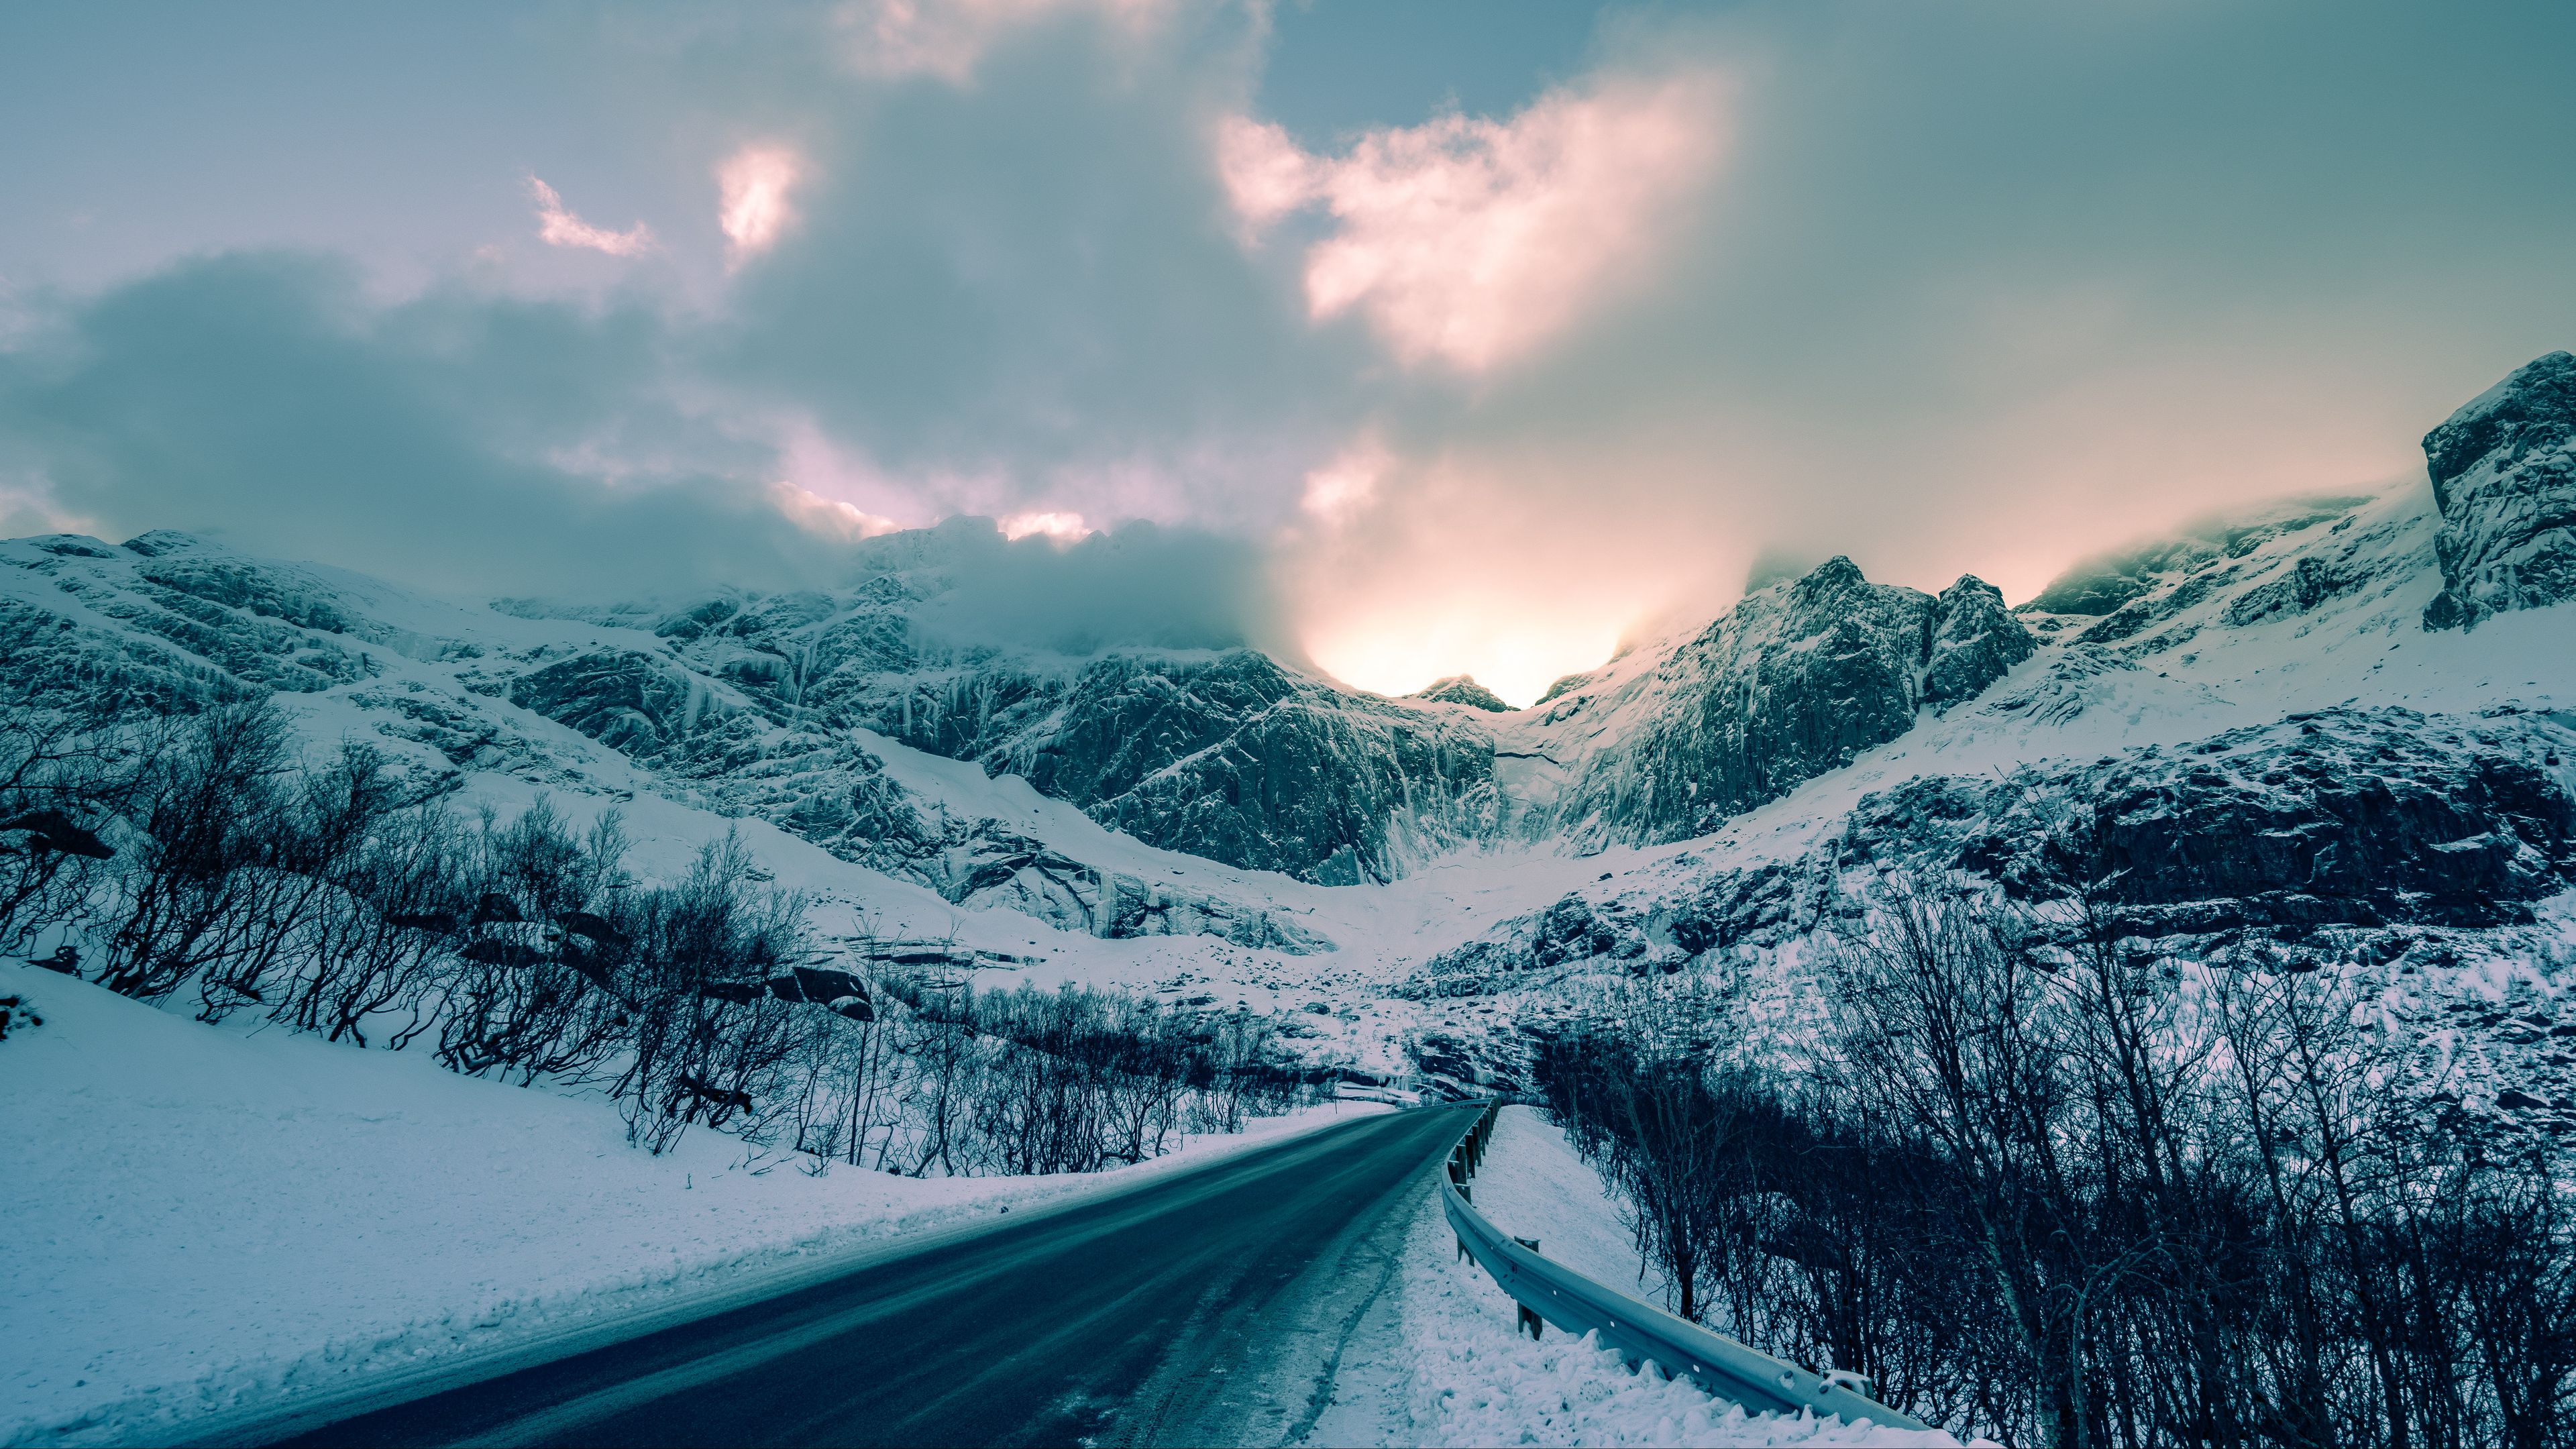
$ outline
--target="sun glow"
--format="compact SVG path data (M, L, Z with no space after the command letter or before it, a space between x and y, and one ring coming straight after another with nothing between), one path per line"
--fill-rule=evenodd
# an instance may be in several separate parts
M1465 611L1442 620L1407 620L1397 627L1380 618L1345 629L1319 631L1302 640L1313 660L1341 681L1390 696L1412 693L1450 675L1467 674L1517 708L1530 704L1558 678L1595 669L1615 654L1624 628L1619 620L1511 619Z
M728 242L728 264L737 265L772 246L793 218L789 200L791 191L802 178L804 166L796 152L778 144L756 144L740 149L720 165L717 174L720 195L719 222Z
M1079 513L1058 511L1033 511L1010 515L999 520L998 527L1006 538L1015 541L1035 535L1042 535L1060 544L1075 542L1093 532Z

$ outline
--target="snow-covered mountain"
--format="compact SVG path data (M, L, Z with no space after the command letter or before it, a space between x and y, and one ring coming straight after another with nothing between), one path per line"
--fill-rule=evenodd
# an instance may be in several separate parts
M2356 953L2424 986L2429 1012L2481 991L2542 1048L2525 1081L2557 1080L2548 1045L2576 870L2576 359L2559 352L2520 369L2427 436L2430 487L2272 503L2076 567L2017 610L1974 577L1934 594L1870 581L1846 558L1757 590L1703 629L1640 646L1517 712L1462 678L1401 700L1355 691L1251 649L1118 648L1079 653L976 641L947 625L978 524L873 539L840 589L748 591L602 608L434 601L336 568L259 560L187 534L0 543L0 670L15 684L176 704L277 691L318 739L358 733L431 770L511 791L656 804L674 820L758 819L872 879L923 893L1000 944L1173 938L1151 961L1059 946L1061 960L1178 991L1218 982L1317 1010L1450 1071L1508 1068L1514 1024L1540 1018L1569 978L1694 960L1743 983L1752 1019L1797 1017L1805 948L1855 873L1898 862L2014 884L2048 851L2094 851L2142 936L2191 938L2195 952Z

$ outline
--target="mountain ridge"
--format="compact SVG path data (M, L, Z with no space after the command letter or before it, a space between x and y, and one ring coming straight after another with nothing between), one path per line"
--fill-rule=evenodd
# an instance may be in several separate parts
M925 805L884 770L885 741L1016 778L1144 844L1325 885L1390 882L1452 852L1516 842L1582 850L1694 840L1952 716L2058 731L2152 662L2168 696L2238 688L2219 676L2231 651L2286 627L2295 642L2361 608L2371 617L2262 669L2316 668L2387 623L2380 606L2420 590L2418 637L2555 604L2576 360L2560 352L2518 370L2426 436L2434 478L2429 509L2413 492L2291 500L2077 565L2018 609L1971 576L1936 594L1870 581L1843 556L1756 591L1696 632L1636 648L1521 711L1494 711L1459 678L1400 701L1341 686L1251 648L1111 647L1084 655L961 640L924 620L957 588L955 528L873 539L861 577L833 591L724 589L678 600L579 609L505 598L481 609L427 599L337 569L256 559L188 534L154 530L120 545L64 534L0 544L0 621L18 641L5 672L28 689L102 691L169 708L269 691L344 697L382 738L427 747L447 769L498 769L572 788L588 768L532 723L558 724L681 796L767 820L867 867L922 882L959 904L1005 905L1082 930L1181 929L1303 950L1321 943L1273 911L1211 898L1164 908L1024 832Z

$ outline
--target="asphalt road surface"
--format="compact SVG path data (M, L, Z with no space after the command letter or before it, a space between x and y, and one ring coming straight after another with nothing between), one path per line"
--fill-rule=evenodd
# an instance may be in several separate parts
M1437 1164L1470 1119L1451 1107L1364 1117L1111 1197L881 1262L712 1315L305 1429L287 1443L327 1445L743 1445L1286 1444L1313 1426L1364 1312L1395 1283L1406 1225Z

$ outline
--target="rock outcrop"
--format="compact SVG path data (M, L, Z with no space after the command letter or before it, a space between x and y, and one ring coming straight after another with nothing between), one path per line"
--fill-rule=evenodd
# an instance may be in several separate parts
M709 691L700 679L667 658L630 650L602 649L546 664L509 681L505 693L510 702L565 725L610 747L646 761L660 756L699 726L709 713Z
M1095 818L1156 845L1247 868L1280 870L1332 885L1387 880L1400 873L1406 856L1477 836L1491 822L1493 745L1490 737L1447 718L1344 692L1286 669L1256 650L1233 650L1205 660L1133 655L1112 656L1085 667L1045 723L991 751L987 768L1025 774L1041 791L1078 804Z
M2464 407L2423 439L2434 496L2444 522L2434 544L2445 587L2424 612L2426 629L2471 627L2491 614L2576 599L2576 356L2561 350L2531 362Z
M2025 627L2006 610L1999 589L1971 576L1964 576L1938 597L1924 672L1924 699L1941 704L1974 698L2005 673L2035 653L2036 642Z
M2405 710L2342 708L2292 716L2277 724L2231 731L2179 748L2149 747L2079 768L2027 766L2001 779L1926 777L1863 801L1844 827L1845 849L1898 869L1966 870L2027 899L2049 899L2078 882L2099 882L2125 933L2150 936L2271 928L2416 924L2479 927L2530 922L2533 902L2561 891L2576 868L2576 806L2561 765L2576 748L2576 731L2537 715L2466 721Z
M1990 585L1964 577L1937 598L1909 588L1871 583L1848 558L1836 557L1797 581L1756 592L1646 673L1586 708L1622 722L1617 733L1585 761L1556 809L1556 824L1591 823L1617 838L1657 842L1696 835L1908 731L1923 708L1972 698L2035 650L2035 642Z
M1471 675L1458 675L1440 679L1425 689L1405 697L1417 700L1458 704L1493 713L1508 713L1511 707L1491 691L1482 686Z
M2080 888L2094 891L2100 919L2134 950L2150 942L2194 960L2254 959L2296 971L2338 961L2438 957L2463 943L2535 922L2537 905L2576 884L2576 727L2544 714L2467 718L2343 707L2215 735L2180 747L2144 747L2083 764L2034 764L1997 776L1923 776L1866 797L1800 854L1689 869L1651 895L1570 895L1424 960L1394 992L1423 1002L1502 995L1553 1002L1581 977L1672 972L1694 962L1715 983L1848 923L1889 876L1956 884L1982 882L2023 906L2043 933L2072 931L2068 901Z

